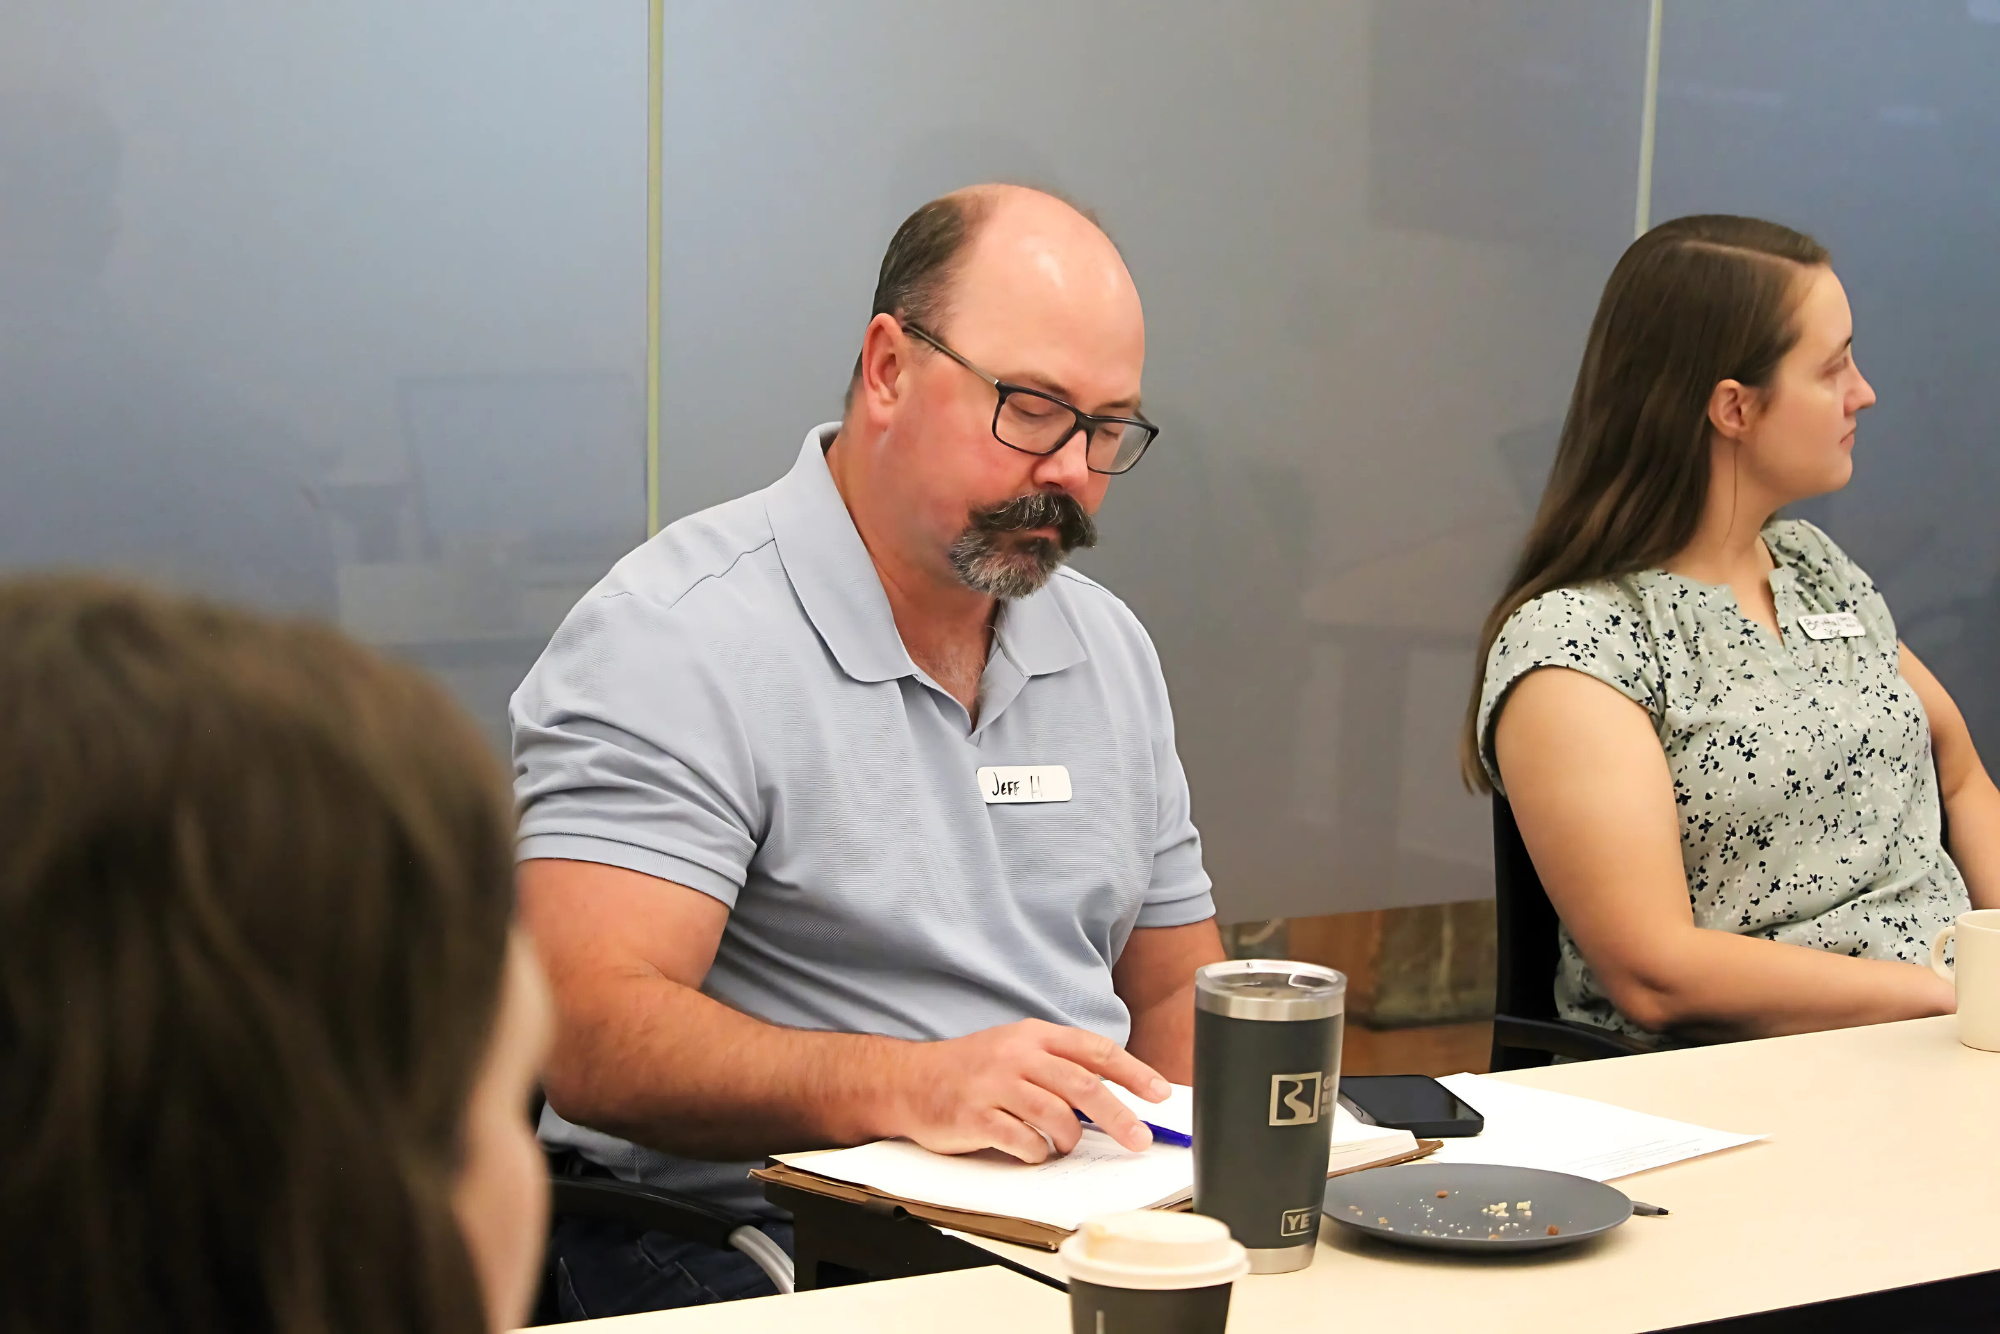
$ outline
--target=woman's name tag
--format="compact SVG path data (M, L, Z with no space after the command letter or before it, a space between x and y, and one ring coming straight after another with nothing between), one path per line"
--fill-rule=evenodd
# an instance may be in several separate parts
M1070 778L1066 767L1061 765L983 767L976 770L979 789L986 804L1020 804L1070 801L1072 795Z
M1798 618L1799 625L1809 638L1816 641L1865 636L1868 631L1853 611L1823 614L1803 615Z

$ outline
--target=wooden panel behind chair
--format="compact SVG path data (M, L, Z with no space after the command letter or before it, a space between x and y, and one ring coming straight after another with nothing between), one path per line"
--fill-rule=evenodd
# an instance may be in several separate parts
M1492 798L1498 955L1491 1071L1547 1066L1555 1055L1584 1061L1641 1052L1650 1049L1626 1036L1595 1027L1560 1020L1552 991L1559 960L1559 917L1545 891L1520 834L1508 802L1496 793Z

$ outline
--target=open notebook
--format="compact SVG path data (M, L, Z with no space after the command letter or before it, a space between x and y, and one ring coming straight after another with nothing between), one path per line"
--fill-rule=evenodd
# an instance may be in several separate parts
M963 1155L937 1155L907 1140L886 1140L849 1149L778 1155L776 1165L751 1174L760 1179L862 1203L889 1204L924 1220L971 1233L1052 1249L1089 1216L1116 1210L1182 1207L1193 1194L1193 1150L1157 1143L1140 1153L1127 1151L1102 1132L1088 1126L1074 1151L1031 1166L995 1150ZM1365 1126L1336 1106L1328 1171L1330 1176L1421 1156L1436 1147L1436 1141L1418 1141L1406 1131ZM1177 1085L1165 1104L1149 1104L1113 1088L1144 1120L1183 1133L1192 1129L1192 1089Z

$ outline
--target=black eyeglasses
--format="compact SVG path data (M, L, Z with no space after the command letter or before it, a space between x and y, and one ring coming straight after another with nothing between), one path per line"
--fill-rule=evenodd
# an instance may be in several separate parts
M997 379L915 324L904 321L903 329L953 360L993 387L998 395L992 427L995 438L1008 447L1030 455L1047 456L1062 450L1080 431L1086 435L1085 462L1090 471L1110 475L1123 474L1136 465L1158 434L1158 428L1141 418L1091 415L1047 393Z

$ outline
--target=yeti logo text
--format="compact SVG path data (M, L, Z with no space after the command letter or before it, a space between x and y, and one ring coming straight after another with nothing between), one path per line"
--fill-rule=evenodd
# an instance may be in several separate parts
M1305 1235L1313 1230L1315 1210L1309 1208L1284 1211L1281 1216L1281 1235L1288 1237Z
M1320 1071L1273 1075L1271 1081L1269 1124L1273 1126L1307 1125L1316 1123L1320 1116L1320 1096L1323 1076Z

